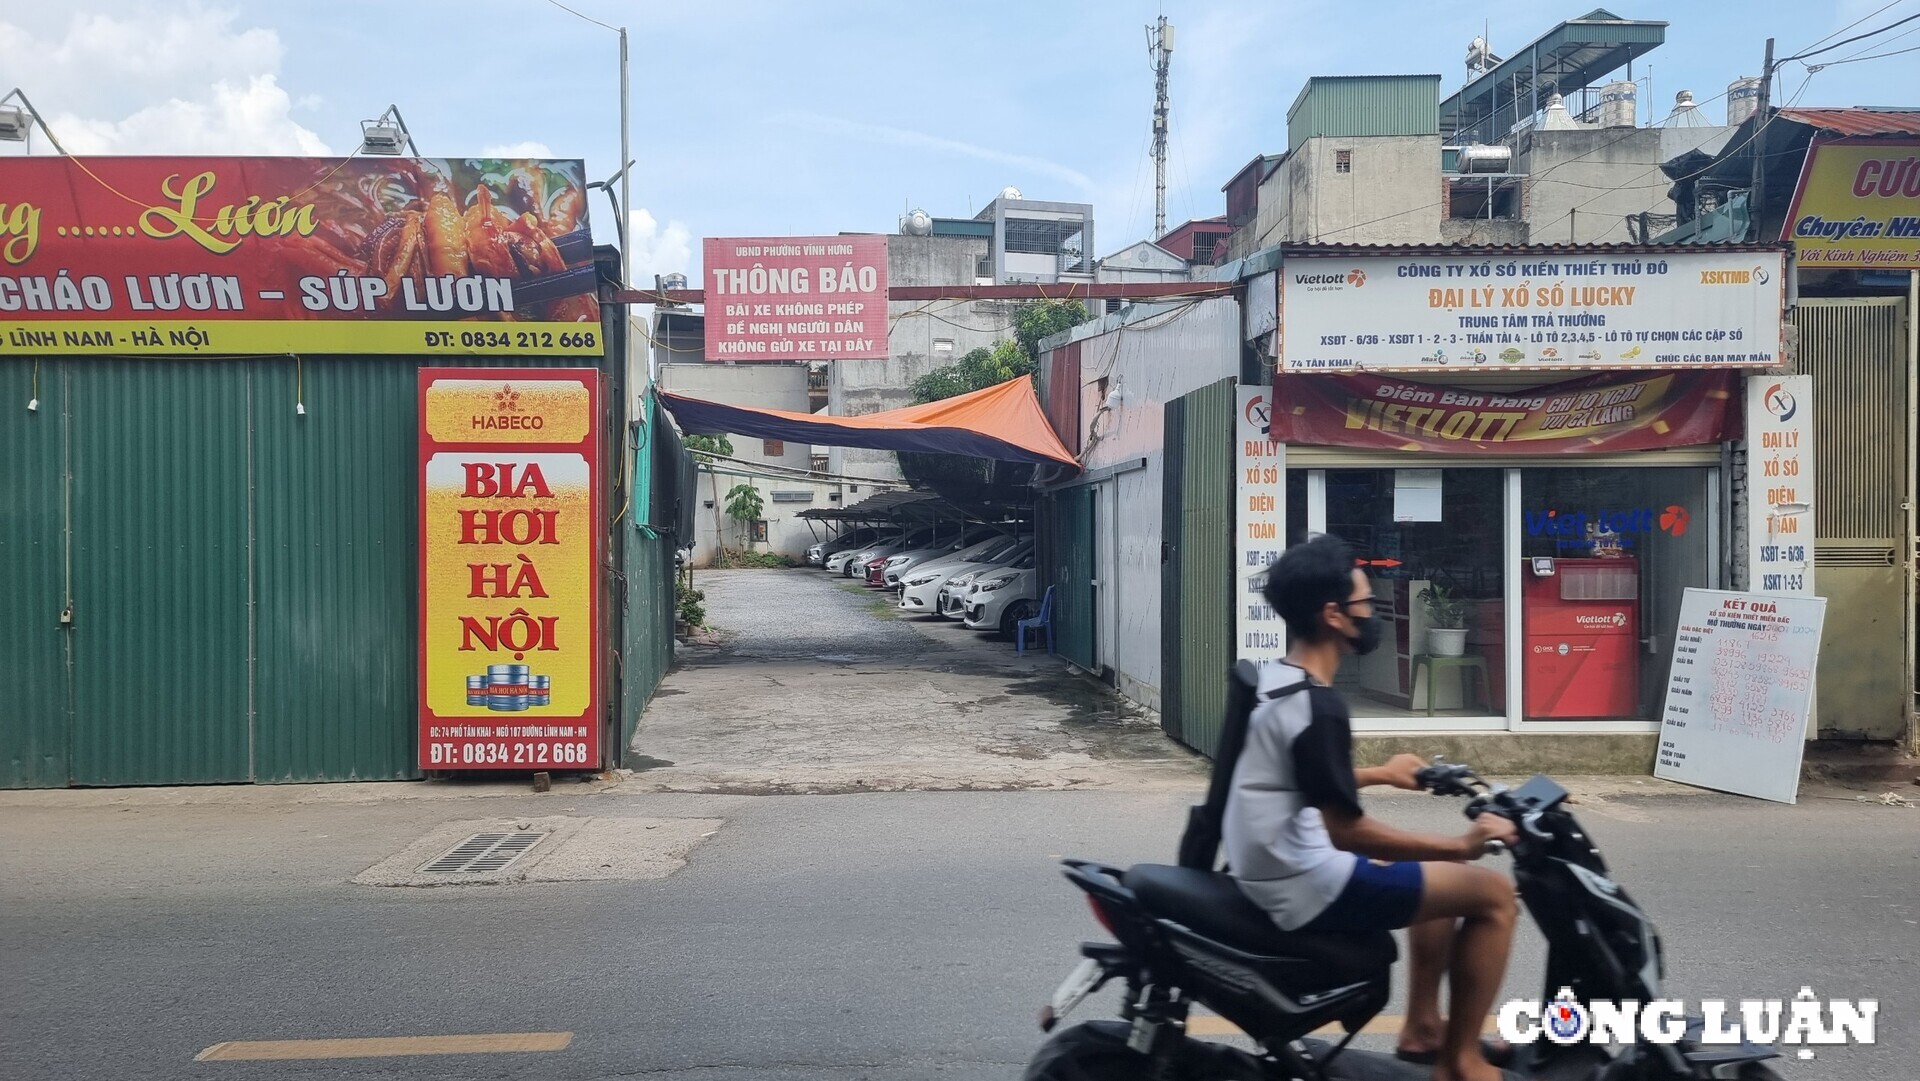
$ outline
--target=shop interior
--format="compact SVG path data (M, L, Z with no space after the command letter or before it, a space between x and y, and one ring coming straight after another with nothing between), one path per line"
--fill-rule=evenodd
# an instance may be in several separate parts
M1288 470L1286 479L1288 541L1296 544L1312 533L1329 532L1346 540L1372 582L1379 616L1387 623L1381 649L1343 665L1339 683L1358 719L1454 718L1504 723L1514 712L1527 723L1657 720L1671 654L1673 628L1684 589L1718 585L1711 470L1702 468L1489 468ZM1518 666L1520 709L1509 710L1509 667Z

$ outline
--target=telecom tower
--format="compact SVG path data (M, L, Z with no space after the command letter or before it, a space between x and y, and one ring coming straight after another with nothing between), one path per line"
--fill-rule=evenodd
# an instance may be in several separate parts
M1162 14L1155 25L1147 27L1149 51L1156 75L1156 88L1152 132L1152 152L1155 164L1155 213L1154 240L1158 240L1166 232L1166 173L1169 103L1168 89L1170 57L1174 47L1174 28Z

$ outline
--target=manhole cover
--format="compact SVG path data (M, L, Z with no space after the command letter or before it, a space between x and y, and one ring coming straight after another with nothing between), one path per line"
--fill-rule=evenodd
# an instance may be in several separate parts
M444 854L420 868L423 873L465 874L498 872L513 863L549 834L542 832L499 832L475 834Z

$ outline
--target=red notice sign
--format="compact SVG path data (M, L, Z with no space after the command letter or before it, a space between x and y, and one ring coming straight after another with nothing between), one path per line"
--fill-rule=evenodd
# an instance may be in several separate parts
M824 359L867 359L888 357L887 237L882 234L832 237L706 238L703 243L705 302L705 354L708 361L789 362Z

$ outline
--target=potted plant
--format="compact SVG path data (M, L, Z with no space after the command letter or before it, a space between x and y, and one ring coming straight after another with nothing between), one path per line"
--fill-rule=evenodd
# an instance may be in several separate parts
M1466 603L1444 585L1430 584L1418 594L1418 599L1425 605L1430 623L1427 633L1430 654L1441 657L1456 657L1464 655L1466 634L1465 620Z

